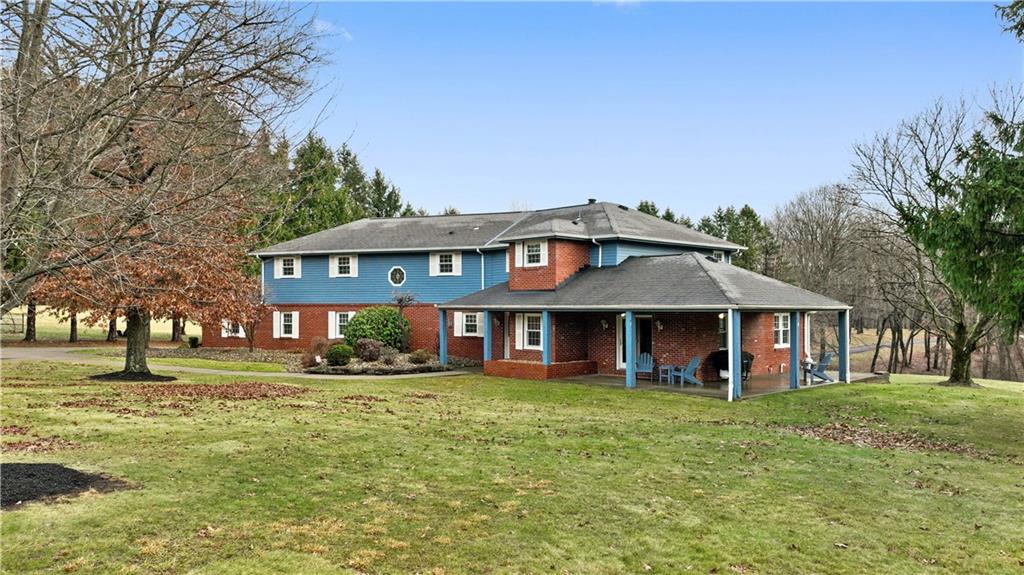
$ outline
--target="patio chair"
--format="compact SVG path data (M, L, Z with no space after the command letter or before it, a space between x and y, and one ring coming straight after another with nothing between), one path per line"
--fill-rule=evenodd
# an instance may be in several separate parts
M653 357L650 353L641 353L638 358L636 364L636 372L638 376L645 373L653 383L654 362Z
M810 376L811 384L815 383L815 378L821 379L822 381L833 382L834 380L824 372L831 363L834 356L834 352L825 352L818 363L804 368L805 375Z
M703 387L703 383L695 377L696 372L702 362L699 356L694 356L686 366L673 369L669 378L671 384L675 379L677 376L681 387L688 382L696 386Z

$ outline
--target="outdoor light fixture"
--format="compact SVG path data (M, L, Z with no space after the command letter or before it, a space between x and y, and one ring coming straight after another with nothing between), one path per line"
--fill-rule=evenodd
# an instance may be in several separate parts
M719 315L718 313L718 318L721 319L725 319L726 315L725 313L720 313Z
M608 326L608 324L607 320L603 319L599 321L601 325L603 330L607 330Z
M663 325L661 321L656 319L655 324L657 331L661 332L663 329Z

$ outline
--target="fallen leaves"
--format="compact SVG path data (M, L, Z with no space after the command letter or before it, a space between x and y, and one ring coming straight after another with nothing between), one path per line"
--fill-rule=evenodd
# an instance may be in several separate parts
M135 385L128 388L132 393L151 399L177 398L192 399L237 400L261 400L285 397L292 397L306 393L309 389L290 385L255 382L246 382L234 384L157 384Z
M801 426L791 425L780 427L805 437L879 449L893 449L909 451L942 451L970 456L979 456L978 452L973 446L929 439L912 432L882 430L864 426L856 426L845 423L837 422L824 425L816 425Z

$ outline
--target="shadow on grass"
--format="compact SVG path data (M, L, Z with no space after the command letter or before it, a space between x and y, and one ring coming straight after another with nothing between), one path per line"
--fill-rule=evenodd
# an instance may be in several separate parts
M53 498L58 496L76 494L91 490L103 493L128 488L128 484L123 481L96 474L85 473L62 465L51 463L0 463L0 507L7 509L25 502Z

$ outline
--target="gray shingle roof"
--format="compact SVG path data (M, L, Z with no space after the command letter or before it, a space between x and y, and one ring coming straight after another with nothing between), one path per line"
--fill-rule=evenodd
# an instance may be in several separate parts
M742 246L613 203L598 202L579 205L532 211L398 218L382 218L364 219L258 250L257 255L383 251L397 251L463 248L504 247L506 242L522 239L553 237L585 239L636 239L678 245L736 250Z
M566 309L652 310L667 309L721 309L736 308L793 310L846 309L846 304L783 282L725 263L714 261L696 252L687 252L680 255L631 257L618 266L583 270L554 290L540 291L509 291L507 282L454 300L439 307L455 309L509 309L513 310Z

